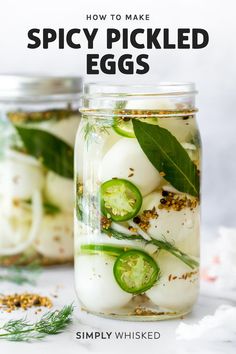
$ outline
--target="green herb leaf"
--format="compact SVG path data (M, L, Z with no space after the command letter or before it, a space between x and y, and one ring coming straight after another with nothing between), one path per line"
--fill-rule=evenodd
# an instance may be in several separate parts
M53 215L57 214L61 212L61 209L59 207L48 202L44 202L43 205L44 211L46 214Z
M10 320L7 322L0 328L5 333L0 333L0 339L5 339L11 341L24 341L28 342L41 339L49 335L53 335L61 333L63 329L69 325L72 321L73 305L64 306L60 311L57 310L48 312L43 315L40 320L34 323L30 323L24 318L17 320Z
M194 269L194 268L199 266L199 264L196 260L192 258L188 255L177 248L172 244L169 242L165 240L157 240L153 238L151 238L151 240L146 242L155 245L160 249L162 249L170 253L174 256L176 257L187 265L191 268Z
M20 285L28 283L28 284L35 285L38 277L41 273L42 270L40 266L36 264L30 264L30 265L23 267L16 266L12 266L7 268L3 268L0 273L0 281L6 281L14 283Z
M43 202L43 207L45 214L54 215L55 215L61 212L61 209L57 206L53 204L46 201L47 202ZM31 199L26 200L24 201L29 205L33 204L32 203Z
M54 172L64 177L69 178L73 178L73 148L66 143L62 140L55 136L45 131L37 129L29 128L24 127L19 125L14 125L21 138L23 142L28 153L29 154L39 159L45 167Z
M133 119L133 125L135 134L140 145L149 160L158 171L165 173L165 178L173 187L182 192L195 196L199 196L200 183L199 182L199 176L196 165L192 161L185 150L174 136L166 129L162 128L157 125L152 125Z
M130 235L126 234L122 232L119 232L111 228L107 228L109 229L103 229L102 232L106 234L110 237L114 237L115 239L122 240L136 240L141 241L147 244L151 244L155 245L160 249L166 250L168 252L175 256L192 269L199 266L199 263L194 259L189 256L188 255L177 248L172 244L169 242L163 239L164 240L157 240L153 238L149 235L150 239L149 241L148 241L138 234Z

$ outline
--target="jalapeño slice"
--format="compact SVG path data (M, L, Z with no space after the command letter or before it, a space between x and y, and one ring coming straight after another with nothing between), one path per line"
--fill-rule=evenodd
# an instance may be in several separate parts
M114 117L113 120L113 128L117 134L118 134L125 137L131 138L135 138L134 130L133 129L132 118L124 117ZM149 117L151 118L142 118L138 119L146 123L157 125L158 123L158 119L153 117Z
M140 250L134 250L134 249L123 253L118 257L114 265L113 270L114 276L119 286L125 291L129 293L136 294L140 294L151 288L155 283L157 281L160 270L157 264L151 256L144 252Z
M141 207L142 203L142 196L138 188L134 184L129 181L122 179L115 178L105 182L101 186L101 210L104 215L114 221L125 221L130 219L134 217L139 211Z
M81 253L94 255L95 254L100 254L104 253L111 256L116 256L116 257L123 253L123 252L129 248L125 247L106 244L82 244L80 248Z

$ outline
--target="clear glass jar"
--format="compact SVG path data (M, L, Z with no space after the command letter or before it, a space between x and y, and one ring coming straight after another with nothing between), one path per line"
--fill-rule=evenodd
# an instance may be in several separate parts
M195 84L160 84L153 87L147 86L103 85L89 84L84 88L82 117L76 140L75 157L76 191L75 232L75 274L76 290L82 309L98 315L130 320L159 320L178 317L190 312L198 296L199 278L199 225L200 156L201 144L195 117Z
M24 265L35 262L45 265L62 263L73 261L73 154L75 135L79 123L80 115L78 108L78 99L81 88L81 79L74 77L34 77L12 76L0 76L0 138L1 142L0 155L0 265Z

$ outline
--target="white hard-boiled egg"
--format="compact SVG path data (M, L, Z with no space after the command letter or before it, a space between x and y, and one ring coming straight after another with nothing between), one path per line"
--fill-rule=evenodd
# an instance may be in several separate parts
M152 210L154 206L159 216L155 219L150 219L150 225L148 229L148 234L152 236L153 238L161 240L165 239L173 244L182 251L195 256L199 256L199 239L200 227L199 208L198 206L192 209L186 207L179 211L163 209L158 209L158 205L160 204L160 201L163 197L160 192L154 192L144 198L141 213L143 209L144 210ZM190 196L187 197L191 198Z
M64 119L58 120L53 120L43 121L39 123L33 123L35 128L37 124L38 129L41 129L46 131L56 136L72 146L74 146L75 138L80 119L78 115L73 115L69 117Z
M112 146L120 140L122 139L122 137L116 133L113 129L110 129L109 132L109 134L105 133L103 133L104 139L103 154L104 154L112 148Z
M96 312L111 311L124 306L132 299L132 295L122 290L116 282L113 273L113 266L115 261L114 257L103 255L79 255L75 261L75 272L76 290L79 298L83 306L88 310Z
M149 110L171 110L175 109L175 104L171 101L166 98L162 98L164 97L157 99L156 97L154 98L150 96L148 99L138 99L140 98L133 99L129 99L125 107L125 109Z
M37 237L34 242L34 246L37 251L42 255L46 257L64 260L71 259L73 256L73 215L64 213L60 213L56 215L44 215L40 229Z
M201 167L201 152L200 148L193 144L189 143L182 143L182 145L188 154L190 158L196 165L199 170Z
M101 162L100 171L99 169L101 182L104 182L113 178L122 178L128 180L136 185L139 189L142 195L146 195L155 189L160 183L162 178L159 173L151 163L148 159L135 139L123 138L116 143L112 147L104 156Z
M181 142L189 141L196 131L196 123L193 118L185 119L181 117L165 117L161 118L158 118L158 125L166 129L171 133ZM160 98L158 99L150 98L145 100L141 99L130 100L127 104L125 108L127 109L152 110L176 110L176 105L171 101L166 98Z
M63 211L68 212L72 211L74 206L73 185L73 180L68 178L63 177L53 172L49 171L46 177L45 188L45 196L48 202L49 202L55 205L60 209Z
M10 218L24 222L28 222L30 223L32 219L32 204L27 202L18 200L10 197L8 195L4 195L4 197L0 197L0 214L1 212L3 218ZM16 224L18 222L14 221L15 225Z
M157 283L157 284L147 291L146 294L153 303L161 308L173 311L188 311L195 302L198 295L198 289L199 285L198 280L198 269L192 269L176 257L170 254L165 251L161 251L157 257L156 260L160 268L160 278Z
M194 136L196 132L197 126L196 128L196 123L194 118L183 119L182 117L165 117L163 118L159 118L158 121L158 125L163 128L167 129L172 135L174 135L179 142L187 142L191 140Z
M29 233L31 222L32 221L28 222L27 220L23 220L17 219L13 217L11 218L7 218L1 214L0 225L0 254L6 249L12 249L16 247L17 246L19 246L26 241L27 241L27 237Z
M181 192L179 191L164 179L162 180L164 181L161 187L164 191L173 192L171 193L181 194Z
M0 215L1 230L0 243L1 245L0 250L0 254L8 256L18 254L25 251L30 247L37 236L39 229L41 225L42 217L42 205L41 192L35 189L30 206L27 202L22 202L12 203L12 208L6 212L5 207L6 203L2 204L1 202Z
M2 173L1 172L0 189L1 195L5 195L10 198L30 199L36 189L41 190L44 184L44 173L42 167L37 165L26 162L26 163L17 159L11 159L6 160L2 163L1 167Z

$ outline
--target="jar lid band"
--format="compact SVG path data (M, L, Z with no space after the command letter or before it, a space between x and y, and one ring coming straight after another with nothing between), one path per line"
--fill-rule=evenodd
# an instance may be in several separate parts
M69 94L74 95L80 93L82 90L82 78L78 76L79 77L61 77L39 76L29 76L7 75L0 75L0 99L6 100L15 99L23 100L38 97L69 95Z

